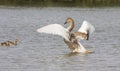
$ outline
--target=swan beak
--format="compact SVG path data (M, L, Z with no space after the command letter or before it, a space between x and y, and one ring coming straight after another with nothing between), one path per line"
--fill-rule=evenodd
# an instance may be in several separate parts
M68 23L66 22L65 22L64 25Z

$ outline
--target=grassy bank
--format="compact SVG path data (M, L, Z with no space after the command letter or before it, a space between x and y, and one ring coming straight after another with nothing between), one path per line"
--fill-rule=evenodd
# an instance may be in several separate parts
M115 6L119 7L120 5L120 0L0 0L0 5L13 6L46 6L44 7L53 6L62 6L65 7L63 6L72 7L106 7L104 6L108 7Z

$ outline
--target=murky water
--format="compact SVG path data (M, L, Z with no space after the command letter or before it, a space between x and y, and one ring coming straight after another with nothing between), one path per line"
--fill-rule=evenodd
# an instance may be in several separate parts
M0 46L0 71L120 71L120 19L120 8L101 8L103 9L95 8L44 8L23 8L1 7L0 10L0 42L6 41L9 40L13 41L15 39L19 39L19 42L17 46L5 47ZM49 35L45 34L40 34L36 32L36 29L49 24L58 23L64 26L63 23L66 21L64 20L68 17L72 17L75 21L76 26L74 30L72 31L77 31L80 26L83 20L86 20L90 22L95 26L96 30L90 37L90 40L88 41L85 40L80 42L87 48L85 49L87 49L95 51L95 53L89 54L70 54L70 51L64 43L62 38L58 36Z

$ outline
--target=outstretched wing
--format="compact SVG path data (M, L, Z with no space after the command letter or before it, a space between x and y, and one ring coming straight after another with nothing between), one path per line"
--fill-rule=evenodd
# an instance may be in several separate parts
M46 26L45 26L41 28L37 29L37 32L41 33L45 33L49 34L58 35L62 37L67 40L69 40L69 34L68 30L61 26L62 25L56 24L51 24Z
M88 40L89 39L89 35L93 33L95 30L94 26L88 22L87 21L83 21L83 22L77 33L76 37L81 39L85 39ZM76 33L75 32L75 34L76 34Z
M79 29L78 31L81 32L88 34L88 33L91 34L95 31L95 29L93 25L86 21L83 21L83 23Z

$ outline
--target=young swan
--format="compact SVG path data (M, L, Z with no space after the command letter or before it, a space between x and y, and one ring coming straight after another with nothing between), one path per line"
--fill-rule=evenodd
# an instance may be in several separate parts
M38 29L37 28L37 32L41 33L45 33L50 34L58 35L64 38L64 41L71 50L72 52L85 53L90 53L93 51L86 50L80 42L78 42L78 39L84 39L88 40L89 39L89 35L92 34L95 29L94 26L92 26L89 22L85 21L83 21L83 23L79 30L76 32L72 32L74 33L70 32L73 30L74 26L75 26L74 21L72 18L67 18L64 24L70 23L68 24L70 24L67 29L62 26L58 24L51 24Z
M16 46L18 41L18 39L17 39L13 41L8 41L0 43L0 46L12 46L12 45Z
M69 41L65 39L64 40L64 41L71 50L73 52L87 53L92 53L92 51L88 50L86 50L80 42L79 43L77 39L80 39L78 38L83 39L89 40L89 34L92 33L94 31L94 27L86 21L84 21L82 25L78 31L76 32L70 33L68 34L70 34L69 39ZM66 22L65 23L65 24L69 23L71 25L69 26L68 26L67 30L70 32L73 30L74 26L74 20L71 18L67 18ZM90 32L91 33L89 33L89 32Z

